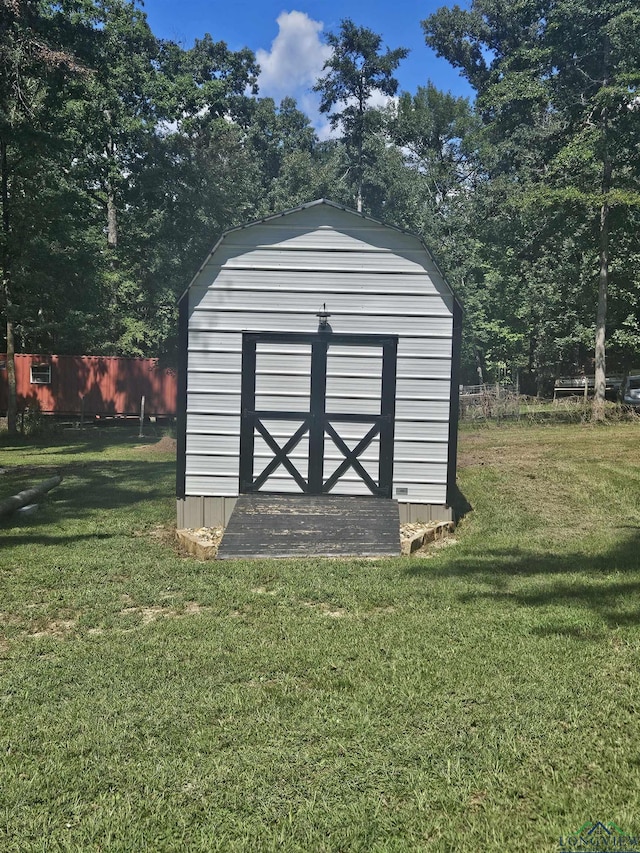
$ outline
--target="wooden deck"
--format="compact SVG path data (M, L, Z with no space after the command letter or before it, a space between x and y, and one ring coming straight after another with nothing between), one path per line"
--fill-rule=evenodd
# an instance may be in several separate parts
M334 557L343 556L375 557L396 556L400 554L398 503L394 500L371 497L316 496L294 495L290 496L256 494L239 496L218 551L218 559Z

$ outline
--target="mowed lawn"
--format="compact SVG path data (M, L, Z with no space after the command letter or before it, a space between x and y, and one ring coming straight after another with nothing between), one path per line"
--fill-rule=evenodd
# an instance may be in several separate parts
M598 819L640 836L640 423L607 425L508 426L462 430L459 486L471 507L451 543L416 559L200 562L179 555L172 544L174 458L130 434L110 429L0 446L0 499L61 469L66 477L32 517L0 522L0 851L306 851L558 851L561 838Z

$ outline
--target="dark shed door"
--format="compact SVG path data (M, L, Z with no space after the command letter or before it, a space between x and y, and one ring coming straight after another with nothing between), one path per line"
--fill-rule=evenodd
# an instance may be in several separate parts
M283 490L283 473L287 491L296 490L304 494L345 493L368 493L389 499L392 493L397 344L396 336L366 335L247 332L243 334L240 457L240 493Z

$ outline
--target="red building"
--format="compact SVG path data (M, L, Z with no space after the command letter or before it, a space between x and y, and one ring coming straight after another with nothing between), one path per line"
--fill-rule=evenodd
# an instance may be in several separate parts
M44 413L65 416L105 417L139 415L143 395L145 399L145 415L150 416L174 416L176 412L177 390L176 370L159 366L158 359L93 356L68 356L19 354L15 356L18 412L30 407L39 408ZM8 392L6 356L0 359L0 413L6 413Z

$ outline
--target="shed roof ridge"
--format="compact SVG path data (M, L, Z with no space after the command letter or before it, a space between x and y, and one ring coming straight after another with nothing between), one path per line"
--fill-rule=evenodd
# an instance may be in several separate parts
M305 202L291 208L256 219L228 229L223 232L194 275L186 289L179 298L178 303L186 296L200 274L207 265L223 241L231 234L299 212L324 204L333 208L361 218L382 227L391 229L416 239L432 262L438 273L458 304L462 307L459 298L441 269L433 254L419 234L391 223L380 220L349 207L343 204L323 197L309 202Z

